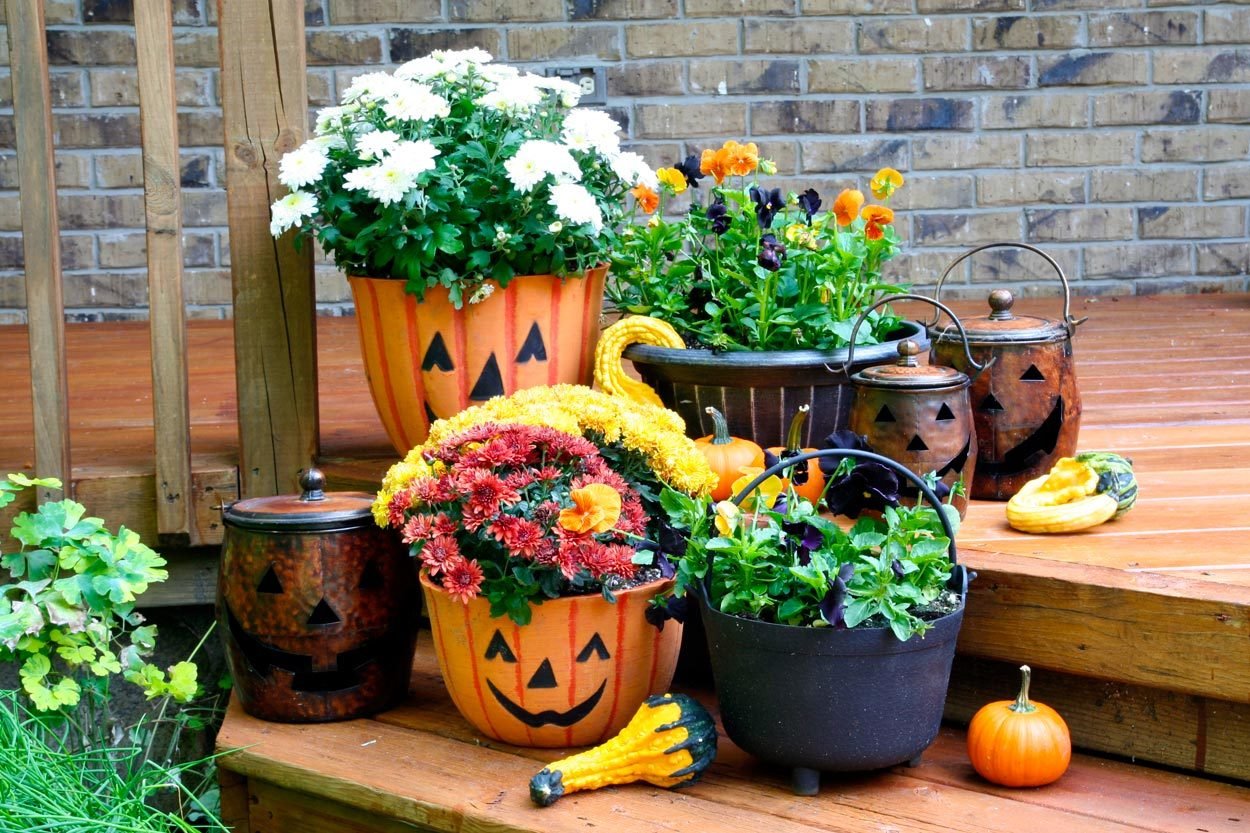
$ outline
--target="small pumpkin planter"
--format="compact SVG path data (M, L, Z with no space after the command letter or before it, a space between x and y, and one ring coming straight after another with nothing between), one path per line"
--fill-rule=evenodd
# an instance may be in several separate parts
M461 714L483 734L512 745L539 747L586 746L596 744L622 730L646 698L669 689L681 637L681 625L671 621L660 630L644 618L649 599L673 586L671 578L615 592L615 604L598 595L570 596L547 601L533 608L531 623L521 626L505 618L491 618L489 601L480 596L463 603L421 575L439 665L447 690Z
M588 384L591 379L607 266L589 269L583 277L562 278L552 275L515 276L502 290L491 280L483 285L496 287L484 300L455 309L445 287L430 288L421 302L406 292L404 280L350 276L363 357L373 400L393 447L402 454L424 441L433 420L453 415L470 406L529 387L561 383Z

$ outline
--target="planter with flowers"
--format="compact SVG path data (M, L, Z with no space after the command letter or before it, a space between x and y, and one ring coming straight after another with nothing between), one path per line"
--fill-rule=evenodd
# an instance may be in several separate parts
M811 405L802 441L807 446L845 424L850 404L849 375L840 371L854 322L874 302L904 290L883 280L880 267L899 250L892 210L883 204L866 204L863 192L848 188L837 196L828 212L820 212L824 200L813 190L786 195L759 182L756 175L776 172L771 162L759 160L756 145L733 142L657 172L660 186L654 199L636 201L640 210L654 212L647 221L624 229L614 254L606 296L622 311L670 322L692 350L634 344L623 353L665 402L685 419L692 437L712 433L706 407L712 404L726 416L731 433L767 446L778 445L800 405ZM886 312L874 312L857 341L855 370L890 360L903 337L926 343L923 327ZM674 221L662 219L665 200L693 189L708 190L707 198ZM870 192L884 203L904 181L897 171L883 168L870 182Z
M434 53L399 66L393 74L378 72L358 76L345 92L342 105L320 111L314 137L281 159L279 179L292 191L272 206L271 230L276 237L294 227L314 237L350 278L372 395L392 443L401 453L424 440L430 423L480 401L532 385L589 381L609 249L630 187L655 185L654 174L638 155L621 151L616 122L605 112L574 108L581 92L576 85L491 63L490 54L473 49Z
M460 713L483 734L519 746L593 745L620 730L647 696L665 691L671 681L682 629L655 616L652 598L673 588L673 570L657 543L660 493L666 489L694 500L710 491L714 477L673 413L576 386L531 388L434 423L428 439L388 472L373 509L378 523L398 529L418 560L443 680Z

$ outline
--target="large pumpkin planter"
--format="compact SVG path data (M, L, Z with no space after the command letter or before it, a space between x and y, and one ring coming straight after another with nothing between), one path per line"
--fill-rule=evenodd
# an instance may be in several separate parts
M532 622L521 627L505 617L490 618L488 601L479 596L464 605L421 576L438 660L446 688L461 714L483 734L512 745L538 747L593 746L621 730L648 696L666 691L671 681L681 638L681 625L669 621L662 630L646 622L645 613L650 598L671 586L671 579L616 592L614 605L597 595L558 598L533 607Z
M350 277L365 367L373 400L393 446L402 455L425 439L432 422L499 395L510 394L527 387L563 383L590 384L606 271L606 266L589 270L582 278L560 278L553 275L517 276L503 289L496 288L485 300L455 309L445 288L428 289L422 302L404 291L403 280Z

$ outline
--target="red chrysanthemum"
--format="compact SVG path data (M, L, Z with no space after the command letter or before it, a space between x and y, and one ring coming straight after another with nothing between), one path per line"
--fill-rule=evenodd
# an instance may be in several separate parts
M433 530L434 534L438 535L453 536L459 529L459 525L457 521L441 512L434 518L433 525Z
M461 472L455 477L457 489L466 500L462 515L465 528L471 531L475 531L498 515L502 505L519 501L519 494L507 486L503 479L489 469L477 468Z
M406 512L412 506L413 492L412 486L397 491L388 504L388 523L395 528L404 526Z
M427 540L419 553L422 563L427 569L431 576L436 576L441 572L446 571L452 563L461 558L461 550L455 537L443 535L439 535Z
M490 525L488 532L504 545L511 555L532 559L538 551L545 536L545 531L540 525L524 518L502 515Z
M402 539L405 544L411 544L418 541L423 541L431 537L433 533L433 520L429 515L421 514L415 514L409 518L402 528Z
M447 564L443 580L443 587L451 597L465 604L479 594L484 575L477 561L458 558Z

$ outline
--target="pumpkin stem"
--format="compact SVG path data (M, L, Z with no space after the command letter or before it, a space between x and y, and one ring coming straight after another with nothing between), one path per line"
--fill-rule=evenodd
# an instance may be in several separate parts
M722 413L712 406L705 407L705 412L711 416L713 421L713 438L710 444L717 445L726 445L732 443L734 438L730 436L726 420Z
M1018 713L1030 713L1036 711L1036 707L1030 702L1028 697L1031 678L1031 669L1027 664L1020 667L1021 675L1021 686L1017 697L1015 701L1010 707L1011 711Z
M792 419L788 430L785 451L787 456L792 456L801 452L801 434L803 425L806 417L810 409L810 405L804 404L799 407L798 411Z

